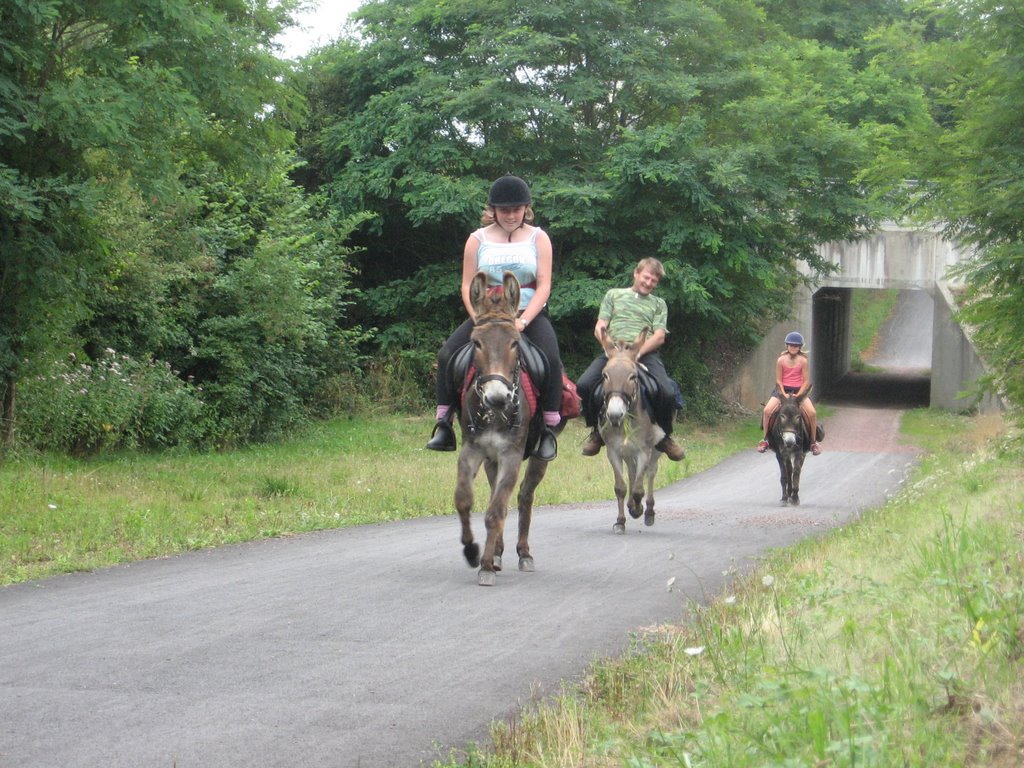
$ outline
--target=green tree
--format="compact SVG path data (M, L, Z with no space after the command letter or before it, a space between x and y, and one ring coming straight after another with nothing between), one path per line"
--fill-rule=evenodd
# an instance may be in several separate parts
M89 302L125 256L113 253L98 224L104 203L123 195L126 184L148 201L168 198L180 190L177 159L192 152L204 153L225 167L257 168L291 139L275 112L289 112L293 97L282 81L287 66L273 56L271 40L288 23L294 3L179 0L136 3L108 0L85 4L69 0L0 0L0 390L3 394L3 432L8 444L13 436L16 383L26 363L89 317Z
M910 5L904 0L759 0L759 5L765 9L768 19L797 37L816 40L831 47L846 50L864 51L867 38L872 29L885 27L897 20L906 18L910 12Z
M589 333L600 297L608 286L623 284L640 256L659 256L670 270L662 289L671 306L677 372L692 372L691 388L708 379L697 360L724 335L752 336L782 309L803 266L822 269L814 245L825 240L849 237L879 214L859 183L892 116L871 101L893 83L877 72L865 76L853 65L853 54L787 36L750 0L618 2L614 0L453 0L445 3L386 0L363 7L360 41L344 41L321 53L310 68L311 131L301 139L311 184L323 184L341 211L371 210L377 217L357 241L367 249L361 262L366 322L389 328L381 344L419 345L426 360L461 315L457 286L462 241L476 220L488 183L503 172L515 172L531 182L541 220L555 240L556 279L551 307L567 357L587 358L595 352ZM857 99L861 119L851 124L848 105Z
M308 198L289 178L289 155L278 152L276 165L231 175L210 159L195 154L182 164L181 183L188 192L162 207L145 204L129 191L106 202L100 220L102 235L110 247L110 268L102 285L85 300L89 316L73 329L92 359L98 359L108 347L138 358L165 360L184 378L203 388L203 399L211 412L208 438L224 445L271 437L317 409L333 376L351 375L360 362L354 345L360 331L349 328L345 314L350 300L348 254L342 243L358 220L339 221L315 199Z
M975 248L976 256L959 271L968 284L962 314L986 353L993 372L993 384L1019 406L1024 400L1024 216L1024 121L1024 10L1018 2L973 1L952 3L922 2L921 9L931 11L926 27L915 29L921 45L909 47L902 60L916 69L931 98L936 127L918 141L923 176L922 215L930 219L948 222L947 235Z

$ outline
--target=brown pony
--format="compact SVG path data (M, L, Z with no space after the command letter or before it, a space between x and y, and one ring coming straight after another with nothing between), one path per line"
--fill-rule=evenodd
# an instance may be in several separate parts
M486 274L478 271L471 282L470 297L476 318L471 337L473 348L473 377L466 388L460 411L462 447L458 460L458 475L454 501L461 523L464 556L472 568L479 566L478 584L491 587L499 570L504 547L503 534L509 499L517 481L527 446L533 444L539 419L531 419L530 406L523 390L520 354L520 335L515 322L520 293L519 283L511 272L504 273L502 289L488 289ZM518 496L519 530L517 548L520 571L534 571L528 540L535 491L546 472L548 463L530 455ZM491 491L485 518L487 536L482 556L472 534L470 515L473 504L473 482L483 464Z
M607 359L602 375L603 404L599 428L615 478L615 490L618 506L618 516L612 530L617 533L625 533L625 508L634 519L644 514L644 525L651 526L654 522L654 484L660 452L654 447L664 436L664 432L651 418L643 403L637 356L647 337L648 330L644 329L638 339L631 344L612 341L606 331L602 330L602 343ZM647 489L646 508L642 509L645 481Z

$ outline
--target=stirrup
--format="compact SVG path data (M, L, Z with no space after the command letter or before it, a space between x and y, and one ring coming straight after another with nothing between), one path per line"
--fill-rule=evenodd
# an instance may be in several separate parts
M553 431L548 426L543 427L535 449L531 455L543 461L550 461L557 457L557 441Z
M435 424L430 439L426 445L426 449L447 452L456 450L456 438L451 423L446 419L440 419Z

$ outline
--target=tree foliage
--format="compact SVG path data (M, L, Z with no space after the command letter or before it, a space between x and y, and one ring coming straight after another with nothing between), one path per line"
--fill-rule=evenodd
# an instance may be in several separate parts
M301 99L288 82L288 65L274 56L273 37L290 23L295 0L163 0L159 2L44 0L0 0L0 391L4 396L4 426L9 441L13 433L16 382L77 351L98 362L108 349L145 363L160 360L204 388L204 402L213 408L206 439L223 442L253 439L282 430L306 412L325 378L357 360L350 338L360 333L343 327L349 276L342 241L358 219L328 215L289 180L294 140L290 125L301 119Z
M1019 189L1020 16L1015 5L991 2L776 0L372 0L358 13L357 35L326 47L294 67L274 57L273 36L289 23L297 0L173 0L127 4L117 0L0 0L0 389L5 437L12 437L16 382L23 381L26 428L75 448L239 442L280 434L308 414L366 390L365 369L405 378L393 392L414 408L429 390L435 350L464 313L458 294L459 259L493 178L511 171L530 181L540 219L556 244L552 311L570 375L597 353L590 331L604 290L627 284L637 259L657 255L669 270L658 291L670 302L670 340L664 356L695 411L713 410L712 370L719 346L755 337L787 307L793 286L821 268L817 243L852 237L894 210L904 178L922 178L918 199L926 215L953 222L951 232L977 248L965 315L996 362L1000 385L1018 396L1021 327ZM122 386L144 382L155 397L124 398L102 383L107 360L133 367ZM106 395L89 402L55 389L66 376Z
M1024 201L1024 60L1024 10L1019 3L975 0L951 3L920 3L928 26L911 29L918 44L906 47L901 63L919 73L922 82L926 83L933 107L934 126L917 147L925 180L921 214L929 218L948 222L948 235L974 248L976 256L960 270L968 286L962 317L971 326L994 372L994 384L1019 406L1024 400L1024 218L1020 215Z
M638 258L657 255L669 269L661 290L669 302L674 354L681 356L677 374L724 335L751 337L781 310L802 270L821 270L815 243L850 236L879 214L858 182L893 116L881 103L900 83L856 68L852 53L794 38L767 22L761 9L749 0L619 2L615 0L488 0L415 1L379 0L360 11L360 39L341 42L319 54L310 76L311 131L301 138L311 183L322 184L341 211L368 210L377 217L360 240L366 247L360 282L367 290L366 322L392 328L391 337L433 349L461 317L457 286L462 241L477 219L490 180L509 171L530 181L541 222L554 239L556 267L551 309L569 358L595 354L589 334L601 296L608 286L625 284ZM418 286L401 306L374 298L409 284ZM849 121L852 103L858 104L859 121Z

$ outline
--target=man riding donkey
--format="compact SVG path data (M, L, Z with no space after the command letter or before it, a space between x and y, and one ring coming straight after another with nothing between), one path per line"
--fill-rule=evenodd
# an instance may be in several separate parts
M769 447L768 436L773 418L780 408L783 393L800 398L800 407L807 425L811 443L810 450L813 455L818 455L822 452L819 442L816 410L807 394L811 387L811 379L808 358L803 351L804 339L801 333L792 330L785 338L786 349L776 360L776 385L764 407L762 418L763 438L757 446L757 452L765 453Z
M610 289L603 298L593 333L603 346L603 332L615 342L633 343L645 328L650 331L638 355L638 360L657 386L644 388L651 401L652 418L666 435L654 446L675 462L685 458L685 450L671 438L675 414L682 405L678 387L669 376L657 351L664 343L667 333L667 303L652 293L666 272L658 259L649 256L638 263L633 274L633 283L630 288ZM577 390L582 400L582 414L592 431L582 446L583 456L597 455L604 444L598 428L602 402L596 395L608 356L600 354L577 381Z

